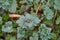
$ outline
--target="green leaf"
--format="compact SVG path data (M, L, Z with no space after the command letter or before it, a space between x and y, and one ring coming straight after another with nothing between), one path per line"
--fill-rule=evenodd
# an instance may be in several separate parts
M12 22L10 21L6 22L2 27L2 31L5 32L9 33L13 31L12 27L13 29Z
M33 32L32 37L31 35L30 40L38 40L38 33L37 32Z
M53 9L50 9L47 5L44 9L44 14L47 20L51 20L53 18L54 14L55 13L51 10Z
M60 0L54 0L54 4L55 2L54 7L56 10L60 10L60 3L59 5L60 1Z
M38 4L40 0L34 0L34 3Z
M46 0L41 0L41 3L44 5L47 3Z
M55 33L51 33L50 35L50 39L55 39L56 38L56 34Z
M45 24L41 24L41 26L39 28L40 37L42 40L46 40L50 39L51 30L53 29L47 27Z
M22 38L24 39L26 31L25 33L25 30L20 27L17 27L17 38L23 39Z
M2 6L3 1L1 0L0 1L0 9Z
M57 16L56 24L60 24L60 15L58 18Z
M10 4L8 0L2 0L2 4L0 5L2 5L2 9L6 11L7 11L10 6Z
M6 21L9 19L9 15L5 14L3 14L2 17L3 20Z
M15 36L8 35L6 38L6 40L17 40Z
M52 26L52 21L50 20L45 20L43 23L47 25Z
M0 15L4 14L4 13L3 9L0 9Z
M37 17L27 13L26 12L25 16L20 17L16 22L20 27L30 30L29 29L31 30L34 29L34 26L37 26L38 23L42 21Z
M9 12L14 13L16 12L17 6L17 1L15 0L13 0L13 2L10 8L9 7Z
M20 7L20 8L19 12L22 13L23 13L32 5L25 5L27 6L23 5Z
M3 23L2 18L1 16L0 18L0 24L2 24Z
M16 40L16 37L11 37L10 40Z
M29 2L33 2L33 0L28 0Z
M57 39L60 40L60 37Z

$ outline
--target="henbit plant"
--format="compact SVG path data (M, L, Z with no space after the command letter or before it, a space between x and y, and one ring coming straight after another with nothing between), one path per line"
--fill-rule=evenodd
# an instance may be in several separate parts
M4 32L11 33L13 30L12 22L10 21L6 22L2 27L2 31Z
M41 20L37 17L27 13L26 12L25 16L20 17L16 22L17 24L18 22L18 25L22 28L24 28L28 30L31 29L29 30L33 30L36 25L37 27L37 25Z
M39 31L38 31L40 35L41 40L48 40L52 38L53 40L54 38L56 36L53 32L52 34L51 31L52 29L47 27L45 24L41 24L40 28L39 26Z

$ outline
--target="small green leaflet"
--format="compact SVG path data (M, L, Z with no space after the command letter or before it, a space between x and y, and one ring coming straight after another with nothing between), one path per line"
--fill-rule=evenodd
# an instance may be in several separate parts
M5 40L17 40L15 36L12 36L8 35Z
M1 0L0 1L0 9L2 6L3 1Z
M16 37L11 37L10 40L17 40Z
M9 7L9 12L14 13L16 12L17 4L16 0L13 0L13 2L10 8Z
M60 16L59 16L56 21L56 24L60 24Z
M54 0L54 4L55 2L54 7L56 10L60 10L60 0Z
M30 6L31 5L25 5L27 6L23 5L20 7L20 8L19 12L22 13L26 11Z
M52 21L50 20L46 20L45 19L44 24L51 26L52 26Z
M33 2L33 0L28 0L29 2Z
M1 16L0 18L0 24L2 24L3 23L2 18Z
M3 20L6 21L9 19L9 15L5 14L3 14L2 17Z
M34 0L34 3L39 4L37 3L41 0Z
M44 9L44 14L47 20L51 20L53 18L54 14L55 13L51 10L53 9L50 9L47 5Z
M44 6L46 4L46 0L41 0L41 2Z
M31 35L30 40L38 40L38 33L37 32L33 32L32 37Z
M25 30L20 27L17 27L17 38L20 38L21 39L25 37Z
M9 33L13 31L12 27L13 29L12 25L12 22L10 21L6 22L2 27L2 31L5 32Z
M0 4L1 2L0 7L1 8L6 11L8 11L12 13L15 13L16 11L17 5L17 1L15 0L0 0Z
M9 1L7 0L2 0L1 4L1 8L6 11L9 9L10 5Z
M4 13L3 9L0 9L0 15L3 14L4 14Z
M39 4L37 3L41 0L21 0L20 2L21 4L26 3L30 5L32 5L32 3Z

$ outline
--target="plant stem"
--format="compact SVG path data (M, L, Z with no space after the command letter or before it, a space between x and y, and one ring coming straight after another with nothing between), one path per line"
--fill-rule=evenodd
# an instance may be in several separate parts
M37 10L36 11L36 15L39 9L40 5L39 3Z
M57 15L57 11L56 9L55 14L53 20L53 24L52 29L53 27L53 33L55 30L55 19Z

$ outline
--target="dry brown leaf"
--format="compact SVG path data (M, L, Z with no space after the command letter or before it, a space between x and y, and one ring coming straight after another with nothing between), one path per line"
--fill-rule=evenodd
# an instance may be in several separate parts
M9 17L12 18L17 18L21 17L21 15L15 14L9 14Z

